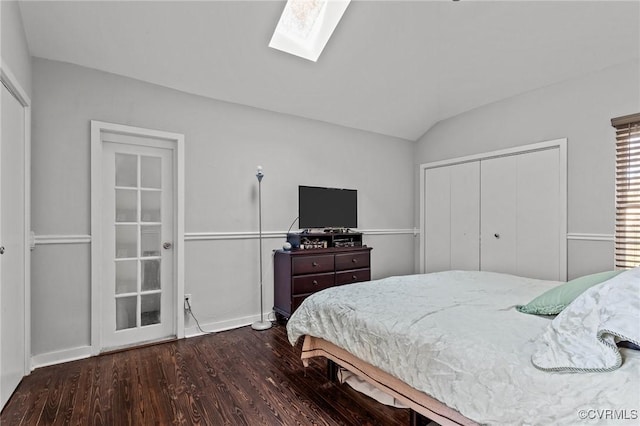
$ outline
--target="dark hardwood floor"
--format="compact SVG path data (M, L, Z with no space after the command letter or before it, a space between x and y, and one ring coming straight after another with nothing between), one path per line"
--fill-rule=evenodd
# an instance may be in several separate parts
M167 425L171 424L244 425L409 425L409 411L387 407L353 390L349 386L331 383L326 377L326 363L324 359L315 361L305 370L299 358L301 344L294 348L287 342L285 325L276 324L271 330L256 332L249 327L99 356L83 360L38 369L24 379L0 415L0 425L32 425L39 424L74 425Z

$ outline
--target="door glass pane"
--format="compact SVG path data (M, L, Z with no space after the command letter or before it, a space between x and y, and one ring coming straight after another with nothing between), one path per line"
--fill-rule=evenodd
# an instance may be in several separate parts
M161 158L159 157L141 156L141 187L148 188L161 188Z
M133 222L137 221L137 190L116 189L116 222Z
M116 294L131 293L137 291L137 260L128 260L126 261L120 261L116 262Z
M123 154L115 153L116 171L116 186L125 187L137 187L137 155Z
M153 293L155 294L142 295L141 304L141 326L156 324L160 323L160 311L161 293Z
M115 243L116 249L116 258L129 258L136 257L137 251L137 225L116 225L116 239Z
M120 330L125 329L137 327L137 296L129 296L131 297L116 298L116 330Z
M141 256L145 257L154 256L160 256L160 248L161 226L157 225L142 225L141 228Z
M161 288L160 267L160 259L155 259L151 260L142 260L142 290L145 291L154 290L158 290Z
M144 189L141 193L141 220L144 222L161 222L161 191L144 191Z

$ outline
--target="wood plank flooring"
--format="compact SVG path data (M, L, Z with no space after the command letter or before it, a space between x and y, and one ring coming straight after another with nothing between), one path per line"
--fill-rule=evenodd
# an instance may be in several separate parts
M192 425L409 425L409 411L387 407L353 390L349 386L330 383L326 377L326 361L315 361L305 370L299 358L301 345L293 347L287 342L285 325L276 324L271 330L256 332L249 327L124 351L38 369L24 379L0 415L2 425Z

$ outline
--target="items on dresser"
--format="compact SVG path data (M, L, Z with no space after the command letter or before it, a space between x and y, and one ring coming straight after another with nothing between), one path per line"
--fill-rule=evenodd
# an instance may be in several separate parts
M323 249L301 249L288 251L276 250L274 257L274 311L283 317L288 318L298 307L306 297L318 291L334 286L370 280L370 255L371 247L362 246L360 233L360 246L354 247L335 247Z
M314 249L325 248L348 247L362 247L362 233L340 229L338 230L330 230L323 232L313 232L305 231L298 233L287 233L287 240L294 249Z

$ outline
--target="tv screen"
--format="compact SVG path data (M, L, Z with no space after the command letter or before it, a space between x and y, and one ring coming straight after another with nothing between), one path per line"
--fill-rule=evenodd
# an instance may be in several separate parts
M299 186L299 228L357 228L357 190L304 186Z

